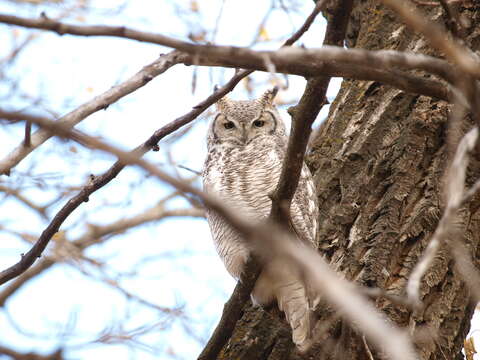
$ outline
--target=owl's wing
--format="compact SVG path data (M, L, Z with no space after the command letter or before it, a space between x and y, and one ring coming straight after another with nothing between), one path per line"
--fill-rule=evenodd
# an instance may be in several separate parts
M316 247L316 235L318 227L318 201L312 176L306 164L304 164L301 173L298 186L292 202L291 211L291 217L294 229L300 239L301 240L315 247Z

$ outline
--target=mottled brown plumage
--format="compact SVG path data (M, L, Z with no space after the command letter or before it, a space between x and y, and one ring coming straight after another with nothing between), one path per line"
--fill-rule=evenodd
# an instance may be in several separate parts
M208 155L204 165L203 176L204 190L221 198L225 203L254 224L266 220L270 213L271 203L269 196L277 185L287 144L287 138L283 121L273 104L274 91L268 91L259 99L248 101L234 101L224 98L217 103L218 112L211 122L208 137ZM307 296L307 288L295 270L280 266L274 261L264 266L252 293L252 300L258 304L267 305L276 300L280 309L284 312L292 328L292 340L301 348L307 344L310 334L310 302ZM300 239L306 243L316 247L316 239L318 212L317 199L311 173L304 164L297 190L292 201L291 215L294 228ZM213 212L207 210L207 218L217 250L230 274L238 280L249 255L249 250L239 234L232 229L222 218Z

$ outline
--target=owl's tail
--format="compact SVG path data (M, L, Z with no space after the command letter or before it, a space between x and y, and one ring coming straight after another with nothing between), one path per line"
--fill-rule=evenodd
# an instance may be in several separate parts
M311 335L311 325L310 321L311 311L307 295L307 292L302 282L295 279L290 279L294 280L288 283L282 284L277 288L276 295L279 309L285 313L286 318L290 325L292 330L292 339L296 346L302 351L307 350L310 345Z
M279 261L275 261L266 265L256 282L255 287L252 293L252 299L256 304L267 305L276 300L278 304L279 309L285 313L286 318L292 329L292 340L300 351L305 351L311 346L311 322L310 318L312 313L307 290L299 273L293 268L288 266Z

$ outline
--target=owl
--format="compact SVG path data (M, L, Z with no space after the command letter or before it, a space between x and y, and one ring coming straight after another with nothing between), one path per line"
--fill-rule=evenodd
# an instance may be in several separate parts
M288 141L284 123L273 103L276 89L266 91L259 99L244 101L235 101L224 98L217 102L217 112L210 124L207 139L208 154L202 171L204 192L217 196L227 206L252 224L257 224L268 219L271 208L270 196L277 186ZM311 329L310 322L312 301L310 301L307 287L298 273L273 262L263 266L252 293L252 300L255 304L266 306L276 301L280 310L284 312L287 320L292 328L292 340L300 349L308 344ZM291 217L294 230L301 241L316 248L316 238L318 215L317 197L309 168L304 163L298 186L291 205ZM251 251L242 237L215 212L207 210L207 218L216 249L229 273L238 281Z

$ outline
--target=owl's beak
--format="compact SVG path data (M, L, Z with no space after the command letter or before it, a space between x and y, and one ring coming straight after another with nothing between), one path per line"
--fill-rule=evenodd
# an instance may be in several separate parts
M247 130L244 125L243 127L242 125L242 135L241 139L243 143L243 144L247 144L248 140L248 135Z
M248 138L248 136L245 130L242 134L242 138L241 138L243 143L246 144L247 144Z

